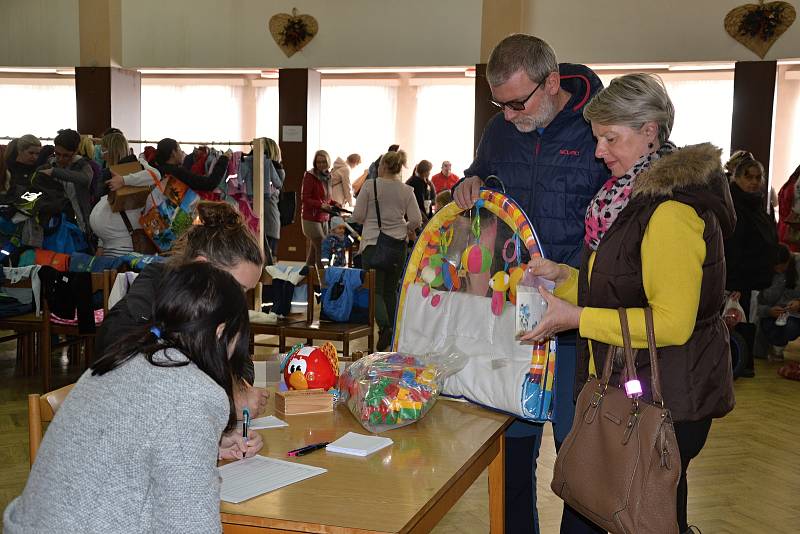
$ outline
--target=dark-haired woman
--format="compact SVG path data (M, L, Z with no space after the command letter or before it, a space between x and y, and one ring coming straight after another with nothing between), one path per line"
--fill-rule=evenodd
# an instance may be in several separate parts
M771 285L758 294L760 327L771 347L767 357L772 360L783 360L783 350L787 344L800 336L800 285L797 281L800 277L796 256L783 244L778 246L776 263Z
M415 167L411 177L405 183L413 188L415 197L421 214L423 218L423 224L427 223L432 215L432 209L436 196L436 191L430 179L430 173L432 169L432 163L427 160L421 160Z
M46 432L23 493L9 505L4 514L5 532L220 532L220 485L217 466L222 431L232 432L236 426L231 377L241 371L248 357L249 323L245 297L234 277L206 262L194 262L170 271L161 283L153 307L152 321L119 341L78 380ZM264 443L254 432L234 457L254 456Z
M775 261L775 253L778 242L775 221L767 212L767 202L764 189L763 165L746 153L734 168L730 191L736 215L736 223L734 233L723 242L726 262L726 290L741 292L740 302L748 322L739 324L736 328L748 341L752 353L755 331L750 312L752 291L765 289L771 283ZM745 368L740 377L754 377L754 364L751 356L745 364Z
M236 209L224 202L205 202L198 203L197 210L200 224L194 225L176 241L167 264L151 264L140 273L124 297L110 310L98 332L96 342L96 353L101 354L114 341L152 320L152 304L156 297L160 281L169 270L187 263L199 261L208 262L234 276L243 292L254 288L260 279L264 262L262 249ZM268 396L264 390L250 387L254 379L253 363L249 360L235 386L234 391L238 413L246 404L254 416L263 410Z
M186 155L176 140L169 138L165 138L158 142L155 158L155 166L163 177L170 175L177 178L186 184L189 188L199 191L212 191L217 187L227 169L228 155L221 155L209 176L197 175L182 166Z

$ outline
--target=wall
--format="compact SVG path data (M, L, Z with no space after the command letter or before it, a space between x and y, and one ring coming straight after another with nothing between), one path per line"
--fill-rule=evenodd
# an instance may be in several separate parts
M524 31L541 37L552 45L561 61L588 63L628 63L657 62L759 60L758 56L730 37L724 29L723 22L726 15L733 8L746 3L742 0L682 0L660 1L625 0L558 0L525 0L527 4L524 10ZM800 22L796 21L770 49L765 59L800 58ZM790 2L799 10L798 2Z
M79 41L78 0L1 0L0 5L0 66L46 66L51 67L58 66L69 67L78 65L80 58Z
M774 125L772 159L771 184L777 191L788 179L791 174L800 163L800 67L779 66L777 79L776 102L776 112L774 116Z
M344 1L318 0L232 0L225 2L210 0L123 0L123 64L127 67L245 67L294 68L350 66L416 66L471 65L478 61L480 50L482 0L402 0L352 0ZM279 49L268 30L268 21L272 15L281 12L289 13L296 6L299 14L312 14L320 24L319 33L304 50L289 58Z

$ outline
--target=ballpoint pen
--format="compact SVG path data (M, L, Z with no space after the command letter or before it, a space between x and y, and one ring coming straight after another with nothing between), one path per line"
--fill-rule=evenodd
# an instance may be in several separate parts
M243 440L246 444L248 437L248 431L250 423L250 416L248 408L244 406L243 411L243 415L242 432ZM247 452L243 452L243 459L245 456Z
M287 456L293 457L294 456L301 456L322 448L326 447L330 442L322 442L320 443L314 444L295 449L287 452Z

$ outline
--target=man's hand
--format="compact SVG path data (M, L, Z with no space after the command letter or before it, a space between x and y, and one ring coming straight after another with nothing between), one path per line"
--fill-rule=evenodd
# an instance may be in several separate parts
M774 307L770 308L769 313L772 318L777 318L785 312L784 308L779 306L772 306Z
M112 173L112 178L107 181L106 183L110 191L116 191L124 186L125 186L124 180L122 176L116 173Z
M219 446L219 459L228 460L238 460L246 457L249 458L257 454L263 446L263 440L260 434L256 431L249 431L247 440L245 441L242 436L241 429L236 428L230 434L223 434Z
M453 199L461 209L468 209L472 207L479 198L480 189L483 185L483 182L480 177L472 176L464 179L461 183L457 185L454 191Z

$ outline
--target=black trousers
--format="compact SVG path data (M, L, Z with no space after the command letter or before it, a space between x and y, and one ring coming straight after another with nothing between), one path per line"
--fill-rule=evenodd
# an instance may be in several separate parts
M705 445L713 419L709 418L698 421L676 422L674 428L681 458L681 474L677 491L677 515L679 531L683 533L688 530L687 511L687 504L688 492L686 475L690 461L697 456Z

